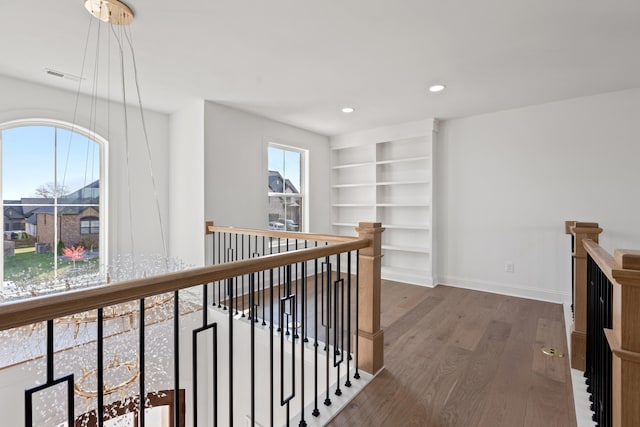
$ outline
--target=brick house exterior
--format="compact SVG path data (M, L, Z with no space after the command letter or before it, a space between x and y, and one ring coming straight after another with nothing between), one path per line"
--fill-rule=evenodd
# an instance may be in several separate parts
M58 240L62 241L66 247L81 244L87 249L99 250L99 208L100 192L99 179L81 188L58 199L59 205L57 211L59 219ZM11 231L25 231L36 238L36 242L47 244L52 251L58 246L54 236L54 214L56 210L53 198L37 197L33 198L22 198L18 200L3 200L4 210L5 236L10 236Z
M99 210L95 207L90 207L82 208L78 207L66 212L62 208L59 214L59 223L58 237L67 247L76 245L80 243L87 249L97 249L99 245L99 232L86 232L89 231L95 231L85 227L85 234L81 230L81 224L83 220L89 221L91 220L96 221L99 217ZM51 248L57 247L57 242L54 241L54 215L51 213L44 213L40 212L36 214L37 216L37 241L40 243L49 243Z

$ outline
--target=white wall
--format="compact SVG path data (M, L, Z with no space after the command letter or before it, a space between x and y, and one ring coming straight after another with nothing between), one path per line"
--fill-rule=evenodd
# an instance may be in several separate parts
M205 103L205 145L204 149L205 169L205 215L207 220L213 220L216 224L265 229L267 225L268 214L267 193L267 143L273 142L308 150L308 175L309 192L307 196L308 231L326 233L330 231L330 154L328 138L308 131L224 106L210 102Z
M159 220L156 205L156 199L152 185L147 150L143 136L139 111L134 107L128 107L132 118L129 122L129 167L126 168L125 129L118 117L122 117L122 105L111 104L111 126L107 126L106 104L103 100L98 102L98 114L93 124L90 120L90 99L84 95L80 97L76 118L74 122L75 93L0 76L0 124L13 120L40 118L54 119L76 124L96 132L109 141L109 256L131 253L130 237L133 231L135 254L162 254ZM146 110L145 114L161 216L164 228L168 230L168 165L169 121L168 116ZM132 201L133 225L129 219L129 193ZM131 175L127 181L127 170Z
M570 237L564 234L563 224L565 220L597 221L604 229L600 243L611 252L616 248L640 248L640 200L638 196L640 145L640 90L629 90L442 122L438 139L437 177L437 272L442 283L553 301L570 299ZM505 273L505 262L515 263L515 273Z
M204 101L196 101L170 116L170 163L169 167L170 183L170 220L171 224L170 237L170 256L182 259L185 263L196 266L201 266L205 264L204 246L205 242L204 225L205 221L204 212L204 199L205 189L203 152L204 154Z

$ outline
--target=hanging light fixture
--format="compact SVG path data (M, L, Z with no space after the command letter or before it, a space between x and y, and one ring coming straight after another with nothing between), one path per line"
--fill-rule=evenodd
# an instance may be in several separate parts
M106 47L106 40L100 38L100 25L107 24L109 36L116 40L114 52L109 42L107 57L109 62L113 53L120 59L117 67L121 81L116 91L123 97L116 102L123 114L106 118L107 128L122 120L123 131L122 138L125 164L120 170L126 177L128 204L128 220L130 224L130 253L117 255L107 260L108 254L104 254L105 264L98 275L87 274L64 278L36 289L30 296L82 287L153 276L186 268L182 261L168 258L160 207L151 159L151 151L139 85L135 54L129 27L134 22L134 14L130 7L118 0L85 0L85 7L92 16L100 20L93 50L89 50L93 17L89 25L82 68L78 82L75 111L72 126L76 126L76 113L81 110L78 105L86 68L93 71L93 82L87 81L91 86L90 105L86 111L89 118L89 135L97 136L98 80L100 72L106 82L107 110L110 110L112 101L110 84L112 79L110 64L103 71L104 59L100 52L101 46ZM138 326L134 320L138 307L137 302L107 307L99 317L93 313L83 313L56 319L58 339L69 344L69 348L60 350L57 359L68 371L76 371L79 379L75 385L75 395L86 400L87 412L83 415L90 416L89 406L93 406L97 393L93 386L99 369L91 367L92 359L85 354L95 339L91 330L100 318L105 328L105 340L114 337L109 343L113 351L113 359L102 368L105 378L105 403L116 402L128 411L136 396L135 384L139 379L141 361L134 346ZM142 255L135 252L132 187L135 183L130 176L130 125L135 120L141 121L142 135L140 139L145 145L162 246L162 254ZM168 375L164 367L166 333L159 328L148 330L150 353L146 361L146 390L162 390ZM148 325L164 322L172 317L175 302L172 295L159 295L145 300L144 304ZM35 335L42 335L43 329L37 327L16 329L0 335L4 347L20 349L16 353L25 355L25 342L37 342ZM201 308L199 296L189 297L190 291L180 291L179 315L193 312ZM54 393L48 403L51 414L56 415L64 406L59 403L64 398ZM137 105L133 108L127 101L127 89L134 86ZM125 83L125 68L133 71L132 84ZM26 355L36 358L42 355L42 348L33 346L33 354ZM86 61L88 52L95 54L93 67ZM33 369L42 370L44 365L37 365ZM129 67L125 67L125 57L130 61ZM123 223L127 222L127 217L120 217ZM29 359L13 361L19 364ZM106 134L107 141L114 135Z
M118 0L85 0L85 7L90 14L99 20L97 30L92 32L92 26L97 22L91 17L76 98L76 111L84 111L89 115L89 133L96 135L99 93L107 100L106 141L122 137L121 144L114 144L110 147L122 147L124 164L119 168L126 177L122 182L126 187L115 193L128 198L128 219L124 214L115 219L123 224L130 223L130 252L107 259L110 254L104 254L104 265L98 277L74 279L65 289L129 280L162 274L187 268L182 261L168 258L160 207L151 158L151 148L147 131L133 44L129 25L134 22L134 14L130 7ZM94 313L83 313L56 319L57 333L74 346L58 356L77 377L74 385L75 395L84 400L84 406L77 409L86 411L77 419L85 422L98 411L97 390L98 372L102 375L104 404L115 405L126 414L138 406L151 407L148 396L167 388L169 373L165 370L167 354L163 335L147 344L148 353L144 383L147 393L140 393L136 389L143 366L135 344L139 326L136 321L140 309L136 301L106 308L100 316ZM162 245L162 254L136 254L134 214L132 191L135 185L140 185L140 180L131 178L132 168L138 170L132 163L130 139L145 144L149 172ZM199 296L190 297L190 291L181 291L178 303L171 294L144 299L144 310L147 326L168 321L175 315L174 304L178 304L180 316L201 309ZM107 361L100 370L83 349L93 345L91 331L99 321L108 332L105 338L109 349L102 352ZM90 85L90 106L85 111L78 106L85 70L89 70L86 83ZM61 398L51 398L49 409L53 415L63 407ZM129 138L134 122L141 123L142 135L135 138ZM19 335L9 341L18 347L22 341ZM117 125L121 130L111 133L109 128ZM148 211L141 206L137 212L148 215ZM123 114L109 114L120 109ZM42 333L42 331L24 331L30 333ZM135 401L146 395L143 402ZM93 54L94 62L87 58ZM132 87L134 95L129 96Z
M133 279L181 269L168 259L164 230L151 158L151 149L147 131L138 76L135 52L129 27L134 22L134 13L128 5L118 0L85 0L85 8L92 16L109 25L108 31L115 40L119 66L121 86L118 90L122 97L119 101L123 111L122 119L124 128L125 169L127 181L128 213L131 230L129 234L131 254L126 255L119 255L116 260L110 260L107 280L113 279L120 280ZM133 74L129 79L135 89L135 97L141 122L144 142L146 147L147 158L154 198L162 247L162 258L164 262L146 259L141 261L136 249L133 220L134 216L133 209L132 189L133 181L131 177L130 152L130 136L129 123L134 120L129 111L128 103L127 88L131 86L126 80L125 65L125 57L128 57ZM100 58L100 26L97 35L95 55L92 98L98 97L98 74ZM108 71L107 84L108 103L111 104L111 77ZM85 58L82 63L86 63L87 49L85 46ZM96 102L92 99L92 109ZM86 44L89 46L89 33ZM110 52L111 46L110 42L108 46ZM108 56L107 61L112 60Z
M94 16L104 22L116 25L128 25L132 23L134 19L134 15L131 9L126 4L121 2L118 0L85 0L85 8Z

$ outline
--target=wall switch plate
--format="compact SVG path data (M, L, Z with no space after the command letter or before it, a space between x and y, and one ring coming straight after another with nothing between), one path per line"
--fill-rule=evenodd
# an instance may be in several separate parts
M506 262L508 263L505 263L505 272L510 273L514 273L514 269L515 269L514 263L510 262Z

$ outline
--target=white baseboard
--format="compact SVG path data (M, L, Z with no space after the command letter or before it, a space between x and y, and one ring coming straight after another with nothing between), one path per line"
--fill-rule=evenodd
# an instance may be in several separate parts
M550 290L540 289L488 281L476 280L449 276L439 277L438 283L444 285L487 292L549 302L563 304L570 300L571 295L566 293Z
M392 281L411 284L421 286L433 288L435 285L433 277L424 275L424 276L412 274L407 274L400 272L393 272L387 271L383 268L381 276L382 279Z

